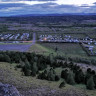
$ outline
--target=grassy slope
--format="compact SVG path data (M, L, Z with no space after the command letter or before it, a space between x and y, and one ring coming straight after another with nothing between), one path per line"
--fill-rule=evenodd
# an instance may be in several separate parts
M21 69L17 69L17 71L14 67L17 65L15 64L10 65L9 63L0 62L0 82L11 84L15 86L16 86L16 88L21 92L19 93L23 93L26 94L24 93L31 94L27 92L29 91L28 90L31 88L35 89L33 88L38 88L39 85L39 87L42 86L49 86L51 88L55 88L53 89L59 90L61 89L58 89L58 87L60 83L62 80L58 81L59 82L55 82L43 80L36 79L35 77L28 76L30 77L23 76L21 71L19 70ZM62 91L67 91L65 90L71 89L77 91L79 94L79 92L81 93L85 92L83 93L87 93L87 91L84 89L85 90L78 88L76 85L76 87L66 84L66 88L65 86L62 90L61 88ZM89 94L93 94L94 92L94 95L89 95L92 96L96 96L95 94L96 94L96 91L90 91L88 92Z
M24 93L31 94L27 92L29 91L28 90L31 88L38 88L39 85L39 87L42 86L49 86L51 88L58 90L60 90L60 89L58 89L59 84L63 81L61 80L57 82L55 82L43 80L36 79L35 77L28 76L30 77L23 76L23 75L20 69L15 70L17 69L15 69L16 64L12 64L1 62L0 63L0 82L11 84L15 86L16 86L16 87L21 93L26 94ZM91 91L87 90L86 89L84 85L77 85L73 86L66 84L66 87L62 88L61 90L64 91L66 91L70 89L73 90L77 91L79 94L79 92L82 93L86 93L90 95L88 96L96 96L96 90ZM56 71L57 72L59 73L61 68L57 68Z

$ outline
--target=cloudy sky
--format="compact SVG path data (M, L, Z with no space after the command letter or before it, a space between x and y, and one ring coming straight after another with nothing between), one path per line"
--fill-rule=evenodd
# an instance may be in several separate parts
M32 14L46 14L61 13L59 14L66 13L96 13L96 0L0 0L0 16L4 16L17 15Z

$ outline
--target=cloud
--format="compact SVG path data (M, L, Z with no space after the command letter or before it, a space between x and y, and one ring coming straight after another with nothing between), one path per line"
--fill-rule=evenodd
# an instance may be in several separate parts
M6 16L15 15L30 14L45 14L60 13L96 13L95 10L96 12L96 0L78 0L80 1L76 0L0 0L0 17L1 15L3 16L8 15Z
M54 1L54 2L60 5L65 4L69 5L73 5L82 6L80 5L85 4L89 5L89 6L94 4L95 1L96 3L96 0L58 0Z
M7 8L4 8L0 9L0 12L9 12L19 10L23 8L21 7L11 7Z
M82 4L86 4L90 6L94 4L95 1L96 3L96 0L0 0L0 3L22 3L31 5L36 4L40 4L52 2L50 3L57 3L59 5L65 4L64 5L66 4L69 5L74 5L81 6Z
M12 3L17 4L21 4L19 3L24 4L33 5L38 4L42 4L50 2L48 1L8 1L4 2L6 1L2 2L2 0L0 3L3 4L14 4Z

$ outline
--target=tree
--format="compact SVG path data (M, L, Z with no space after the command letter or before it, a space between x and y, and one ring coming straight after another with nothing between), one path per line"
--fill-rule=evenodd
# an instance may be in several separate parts
M72 71L71 70L68 74L67 81L68 84L73 85L75 84L74 75Z
M10 63L11 61L10 57L8 55L4 55L4 57L5 61Z
M55 73L54 69L51 68L49 73L48 74L48 80L51 81L55 81Z
M61 78L63 78L63 79L67 80L68 72L68 70L66 69L64 70L62 70L61 74Z
M86 87L88 88L86 89L93 90L95 86L93 79L93 76L92 76L88 79L87 83Z
M26 65L25 64L21 59L20 62L18 66L16 67L20 68L22 68Z
M91 73L91 68L88 68L87 71L87 73Z
M27 67L24 67L24 70L23 68L25 76L30 76L31 74L31 70L27 69Z
M59 81L60 79L61 78L57 75L55 75L55 81Z
M66 68L68 65L66 61L64 64L63 62L62 68Z
M4 55L2 54L0 54L0 60L1 62L4 61Z
M36 55L34 58L35 63L36 61L37 63L38 58Z
M32 68L32 76L35 76L38 71L37 63L35 62L34 61Z
M82 70L80 70L76 72L75 75L75 81L78 83L84 83L85 78L84 74Z
M96 75L94 75L93 78L95 86L95 90L96 88Z
M85 77L85 83L86 85L88 80L91 76L91 69L88 69L86 74Z

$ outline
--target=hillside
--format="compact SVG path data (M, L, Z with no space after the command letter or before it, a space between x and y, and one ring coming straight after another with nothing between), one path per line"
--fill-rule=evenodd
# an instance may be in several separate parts
M11 65L12 64L1 62L0 63L0 82L2 82L6 84L6 83L12 85L16 86L16 87L23 96L89 96L85 94L87 93L83 91L85 90L81 90L78 88L76 88L70 85L68 85L64 88L63 89L59 89L58 86L59 86L58 83L54 82L54 83L50 81L50 82L45 81L47 80L39 80L34 77L29 76L31 77L29 77L23 76L21 71L20 70L15 68L16 64L15 63Z

